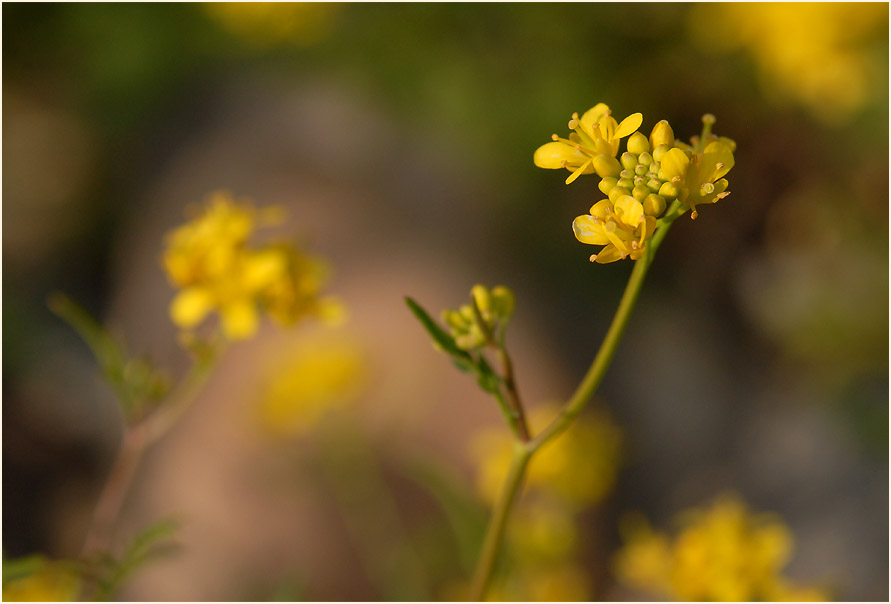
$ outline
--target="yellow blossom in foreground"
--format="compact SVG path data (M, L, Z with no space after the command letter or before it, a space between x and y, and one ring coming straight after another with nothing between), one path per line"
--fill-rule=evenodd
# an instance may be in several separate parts
M619 124L611 115L611 111L607 105L600 103L584 113L580 118L575 112L568 124L569 129L574 131L567 138L561 138L556 134L552 135L552 142L544 144L536 150L533 159L536 166L548 169L558 169L565 168L573 173L566 179L566 184L570 184L582 174L596 173L602 177L618 175L621 168L615 158L618 152L620 140L636 131L642 123L642 114L635 113L625 118Z
M180 290L170 305L170 315L173 322L182 329L191 330L203 322L210 313L219 312L223 334L231 340L253 337L259 326L260 314L263 309L281 323L289 325L308 315L331 315L331 304L319 299L319 293L327 278L324 266L319 260L306 255L289 244L281 244L252 247L248 242L257 227L280 222L282 213L279 208L268 208L257 212L249 202L236 203L228 193L219 192L212 195L203 209L195 218L168 234L162 261L172 284Z
M327 331L302 338L295 347L280 357L273 363L274 371L265 387L263 399L259 411L263 427L270 432L283 436L302 435L311 430L328 411L350 405L362 392L368 380L368 362L364 349L356 339L343 333Z
M788 529L779 518L768 514L751 515L738 497L727 495L717 499L711 507L686 511L679 516L681 530L673 540L666 534L653 532L643 517L626 523L624 529L625 544L614 559L617 578L630 587L661 597L684 601L787 601L804 597L821 601L828 598L820 590L795 587L779 574L791 555L793 540Z
M544 446L531 461L527 473L527 490L547 491L565 502L579 507L599 501L608 493L614 484L618 464L621 433L604 412L582 415L566 432ZM471 444L471 454L478 464L477 483L478 491L487 502L494 503L500 490L509 467L513 444L512 436L502 428L492 428L477 434ZM557 414L557 408L549 405L531 411L529 418L532 431L543 429Z
M78 600L81 587L80 579L69 566L61 562L43 561L39 566L36 571L24 577L4 582L2 590L2 600L8 602L14 601L25 602L74 601Z

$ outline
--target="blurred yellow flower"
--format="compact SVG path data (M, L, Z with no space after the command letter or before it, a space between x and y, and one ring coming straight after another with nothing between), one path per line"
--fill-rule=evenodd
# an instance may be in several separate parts
M531 461L527 473L526 486L529 491L546 491L570 505L580 507L599 501L608 494L614 483L618 467L621 433L603 411L581 416L565 433L545 445ZM471 442L471 454L478 467L476 482L478 492L488 503L494 503L499 493L509 466L514 442L510 434L502 428L491 428L478 433ZM558 413L558 407L549 405L532 410L529 419L533 431L543 429Z
M324 40L330 33L340 6L335 3L313 2L216 2L203 4L205 11L235 35L256 46L266 46L282 42L288 42L301 46L309 46Z
M737 496L726 495L717 499L710 508L689 510L679 515L680 533L672 540L667 535L654 532L642 517L626 519L623 529L625 544L615 557L615 571L619 580L629 586L651 594L683 601L785 601L802 597L823 601L827 599L826 594L816 589L806 589L794 586L779 574L792 553L793 539L788 529L779 518L768 514L751 515Z
M189 222L168 234L162 261L172 284L180 290L170 305L170 315L173 322L182 329L189 330L199 326L211 312L219 312L223 334L231 340L250 338L258 330L261 307L282 324L289 325L308 315L331 316L333 303L319 298L320 291L326 280L326 271L321 261L306 255L289 244L277 244L254 248L248 246L248 240L258 226L267 226L281 221L283 211L275 207L256 211L249 202L236 203L228 193L218 192L211 195L203 210Z
M884 96L884 89L872 89L887 69L887 39L888 3L705 3L695 5L690 12L689 29L704 51L725 52L744 47L752 55L757 65L764 92L778 101L794 100L804 105L819 119L830 124L842 124L864 106L871 92ZM884 65L870 44L885 50Z
M367 357L364 349L356 338L338 331L325 331L302 337L293 348L272 363L274 370L266 385L259 412L263 427L271 433L281 436L302 435L313 429L325 414L333 409L342 408L354 402L361 394L367 383L369 374Z
M566 184L571 184L579 175L597 172L601 177L617 176L622 168L615 158L618 152L620 140L636 131L642 123L642 114L635 113L625 118L620 124L612 117L610 108L602 102L590 109L580 118L577 113L573 114L568 126L573 131L566 140L553 133L551 142L541 146L534 153L534 164L539 167L549 169L558 169L565 168L573 173L566 179Z
M2 599L7 602L14 601L24 602L29 601L39 602L58 601L74 601L78 600L81 587L81 583L76 573L66 563L41 560L36 571L23 577L4 582L2 589Z
M566 562L558 565L532 566L524 567L493 583L486 596L485 601L496 602L585 602L591 599L588 575L576 562Z

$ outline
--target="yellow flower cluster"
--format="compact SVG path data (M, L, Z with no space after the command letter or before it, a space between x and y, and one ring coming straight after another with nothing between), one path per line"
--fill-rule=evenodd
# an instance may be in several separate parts
M683 601L826 601L826 594L817 589L793 585L779 574L791 555L793 540L788 529L779 518L767 514L751 515L737 496L727 495L718 498L710 508L688 510L679 516L681 531L672 541L668 535L654 532L643 518L629 518L623 528L625 544L615 557L615 570L619 580L631 587L653 595Z
M478 284L472 288L471 293L482 318L483 325L490 335L496 340L500 338L514 310L515 300L513 293L510 289L504 286L497 286L489 290L485 286ZM449 329L456 346L463 350L471 350L484 346L488 341L476 318L474 310L470 304L466 304L456 309L448 309L443 311L441 317L443 321Z
M648 137L637 131L642 123L642 114L636 113L617 123L607 105L600 103L580 117L574 113L568 127L573 131L566 139L554 134L551 142L541 146L534 154L534 165L548 169L566 169L572 171L565 183L570 184L582 174L596 173L600 177L599 190L608 197L594 204L587 215L578 216L573 223L573 232L581 243L605 246L590 259L599 263L608 263L627 258L635 260L644 256L647 242L659 226L658 220L676 199L683 208L692 210L691 217L697 218L696 205L715 202L727 196L728 181L724 177L734 165L735 141L710 134L715 118L710 115L703 116L703 136L693 138L690 145L676 140L671 126L664 120L657 123ZM623 137L628 137L626 152L619 156L619 143Z
M887 70L887 39L888 3L868 3L797 2L793 3L703 3L692 6L689 21L689 31L705 52L726 52L741 48L751 54L757 64L762 88L768 98L779 101L793 101L801 103L823 122L836 125L844 123L866 104L871 93L878 101L884 96L887 105L882 76Z
M547 491L568 505L578 508L598 502L612 489L617 473L621 440L621 433L604 412L582 415L563 435L544 445L531 461L527 470L526 491ZM495 503L508 470L515 440L501 428L482 431L471 441L471 455L479 468L476 481L478 492L489 503ZM544 428L558 413L558 407L547 405L533 410L528 418L532 430Z
M328 411L349 405L361 394L368 378L368 363L363 347L353 338L341 333L327 331L302 338L295 347L271 363L273 371L265 387L264 397L259 409L262 425L269 432L283 436L302 435L313 429Z
M275 224L281 220L282 212L276 207L258 211L249 203L236 203L228 193L218 192L211 195L204 209L191 221L168 234L162 262L172 284L180 290L172 302L170 312L171 319L178 327L188 330L197 327L213 311L219 312L223 334L232 340L252 337L258 329L261 308L280 324L290 325L307 316L315 315L337 321L342 311L336 301L319 297L320 291L327 279L326 267L320 260L309 256L289 244L279 243L256 247L249 246L249 239L257 227Z

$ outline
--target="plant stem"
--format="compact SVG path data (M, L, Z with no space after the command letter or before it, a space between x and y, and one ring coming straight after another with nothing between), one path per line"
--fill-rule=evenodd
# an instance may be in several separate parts
M209 375L213 363L205 362L196 362L175 393L160 407L139 423L125 426L121 446L95 507L93 518L81 551L82 558L99 551L107 551L110 547L114 528L137 470L148 448L167 433L193 402Z
M515 422L517 433L517 437L524 443L530 441L530 433L525 416L524 409L520 400L514 377L513 366L509 355L503 345L499 345L497 355L502 366L504 384L507 395L507 400L508 408Z
M520 488L529 460L545 444L558 436L567 429L591 399L609 367L628 322L643 284L647 271L673 220L683 212L680 202L675 201L666 213L667 220L648 241L646 254L636 261L620 302L606 335L590 367L573 394L563 407L560 413L543 431L527 442L518 442L509 472L494 510L484 541L471 591L471 601L481 601L491 580L510 510Z
M470 601L482 601L492 576L506 525L512 505L520 489L526 468L533 451L523 444L517 443L515 447L507 477L494 510L493 515L488 526L471 588Z

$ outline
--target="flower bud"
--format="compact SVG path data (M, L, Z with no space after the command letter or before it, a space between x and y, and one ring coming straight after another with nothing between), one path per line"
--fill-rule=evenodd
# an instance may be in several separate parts
M617 181L617 188L623 188L629 191L635 186L633 180L629 178L622 178Z
M493 307L493 313L503 320L509 319L513 313L515 305L515 297L512 290L504 286L496 286L491 292Z
M650 152L650 145L645 135L639 132L636 132L630 136L627 142L627 148L630 153L639 154Z
M639 164L646 166L650 166L654 160L652 156L649 152L645 152L638 155L638 160Z
M637 156L628 152L624 152L621 157L621 162L622 166L626 169L634 170L638 163Z
M632 196L638 201L642 202L646 199L648 195L652 195L650 191L646 186L642 185L636 185L632 191Z
M655 148L661 145L668 145L669 147L674 144L675 138L672 129L667 120L662 120L654 126L649 139L649 141L652 147Z
M617 177L622 169L618 160L614 157L604 154L598 154L593 160L593 166L595 171L601 178L612 177Z
M658 192L663 183L664 182L656 178L650 178L647 182L647 187L654 193Z
M656 194L650 194L644 199L643 203L644 213L649 216L657 217L661 216L667 206L666 198Z
M612 189L608 195L611 202L615 203L619 198L625 195L631 195L630 187L625 187L618 185Z
M680 188L671 182L664 182L661 186L658 192L659 195L667 199L673 199L677 198L680 193Z
M635 174L639 176L642 176L646 174L648 170L647 166L642 164L638 164L634 169Z
M652 156L656 162L661 162L666 152L670 150L671 146L666 144L667 145L662 145L655 147Z
M484 315L490 311L492 307L490 294L487 288L481 284L477 284L471 289L471 294L476 303L477 306Z
M598 185L599 190L605 195L609 195L609 193L616 185L617 179L613 177L607 177L602 179Z
M620 172L620 178L627 179L632 179L635 174L633 170L629 169L625 169Z

